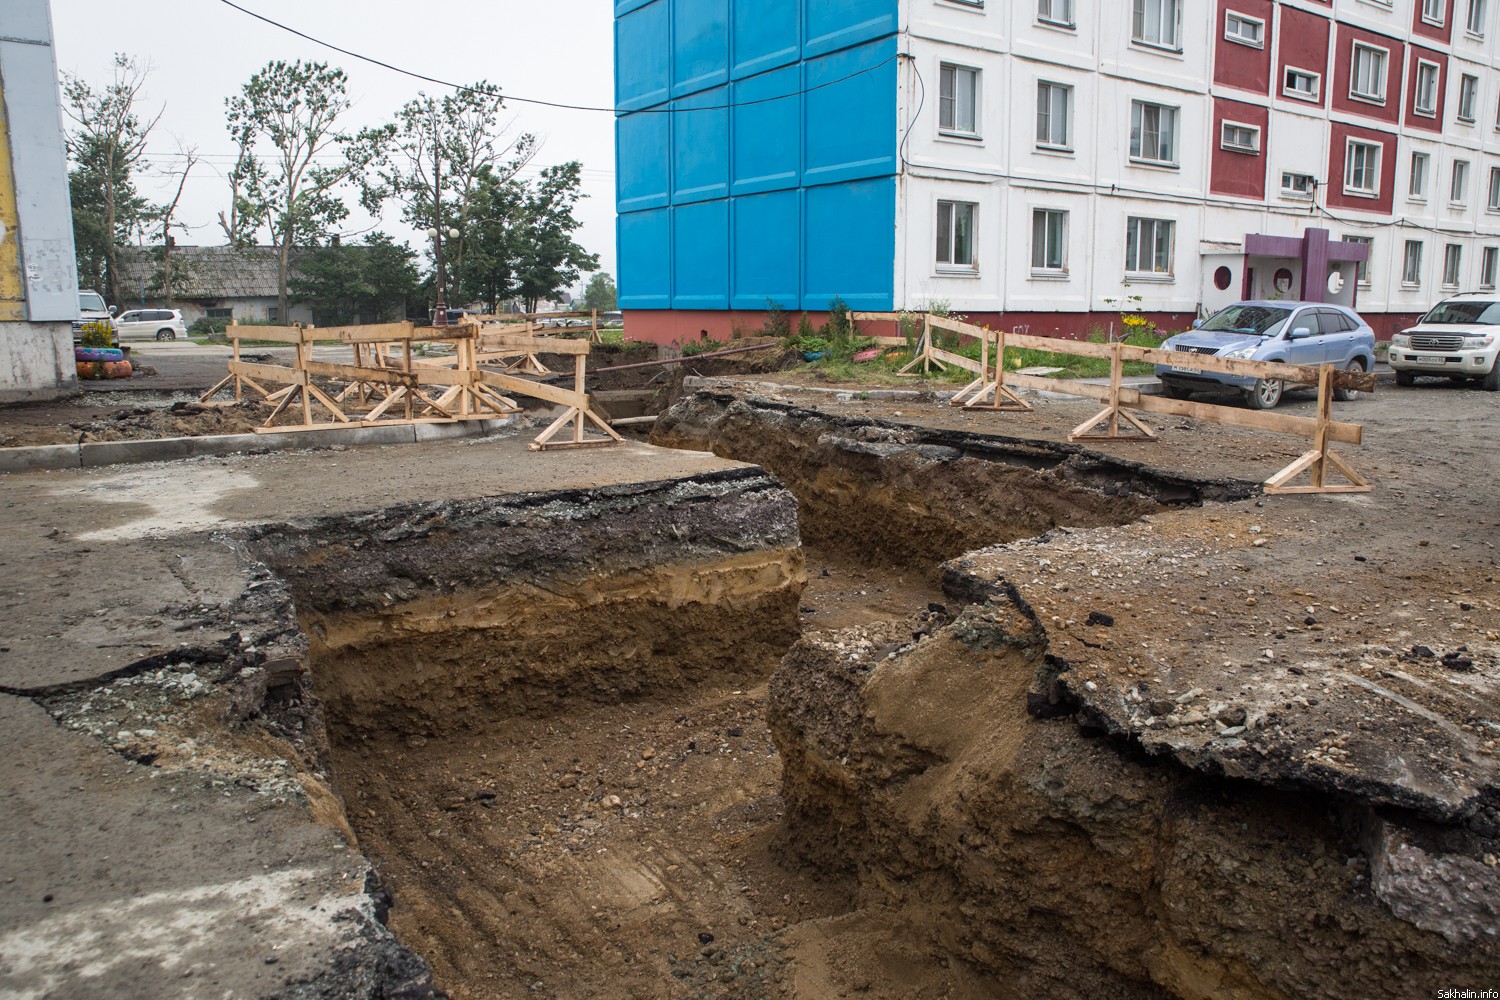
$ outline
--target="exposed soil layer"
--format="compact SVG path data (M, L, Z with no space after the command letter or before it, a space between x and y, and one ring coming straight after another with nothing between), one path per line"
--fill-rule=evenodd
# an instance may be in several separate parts
M878 419L837 416L763 396L699 391L681 401L658 420L651 441L664 446L708 451L761 465L797 495L802 532L809 543L860 553L860 559L898 565L935 564L940 560L984 545L1037 535L1059 525L1121 524L1164 507L1248 495L1257 489L1251 483L1207 482L1159 473L1140 463L1108 458L1075 446L985 434L926 429Z

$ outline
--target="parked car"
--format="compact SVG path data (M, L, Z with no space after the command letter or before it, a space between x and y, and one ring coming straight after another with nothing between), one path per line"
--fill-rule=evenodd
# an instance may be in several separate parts
M83 325L94 322L103 322L110 326L113 346L119 346L119 331L114 317L117 311L116 306L106 306L104 298L96 291L82 288L79 292L79 318L72 322L72 333L75 344L81 339Z
M1371 371L1375 361L1375 338L1372 330L1353 309L1339 305L1293 301L1249 301L1232 304L1204 321L1195 321L1190 331L1167 338L1162 348L1185 353L1305 365L1335 364L1341 369ZM1247 404L1254 409L1271 409L1280 402L1286 385L1281 381L1195 370L1185 365L1156 365L1156 372L1169 395L1183 400L1195 392L1240 389ZM1355 390L1335 389L1335 398L1348 401L1358 395Z
M1445 376L1455 381L1479 380L1486 391L1500 391L1500 297L1494 294L1466 293L1442 301L1421 319L1418 324L1392 337L1387 361L1396 373L1397 385L1411 386L1418 375Z
M141 309L124 312L116 318L120 340L154 339L158 341L168 341L187 338L187 328L180 311L173 309Z

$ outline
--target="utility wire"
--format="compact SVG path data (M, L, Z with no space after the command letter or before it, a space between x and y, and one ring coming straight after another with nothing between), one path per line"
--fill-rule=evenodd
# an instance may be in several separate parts
M682 114L705 111L725 110L786 100L840 84L883 68L898 58L900 54L893 54L879 63L837 79L800 90L768 98L693 108L651 108L629 109L602 106L580 105L501 94L502 100L562 109L617 114ZM496 92L451 82L403 68L342 47L313 36L239 5L231 0L218 0L223 4L262 22L339 53L421 81L450 88L462 92L492 95Z

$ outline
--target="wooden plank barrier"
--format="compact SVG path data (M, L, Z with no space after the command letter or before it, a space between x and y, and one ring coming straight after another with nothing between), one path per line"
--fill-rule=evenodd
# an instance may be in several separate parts
M246 387L273 410L256 432L267 433L335 427L493 419L522 411L511 395L525 395L564 407L564 412L531 443L532 450L612 445L624 440L595 412L585 386L586 360L592 349L588 341L485 332L477 321L439 328L400 323L325 328L230 326L227 331L233 346L227 376L200 397L204 404L232 384L236 403L244 398ZM482 348L507 358L548 352L575 357L574 387L568 389L481 367L488 359L480 353ZM291 365L243 361L242 345L246 339L293 346ZM312 359L313 344L334 343L351 348L352 363ZM452 346L452 355L433 361L415 358L415 347ZM277 426L275 422L290 405L301 402L301 423ZM345 383L343 390L331 395L314 378ZM571 422L571 440L553 440ZM327 421L314 420L316 411L327 411ZM590 428L599 428L605 437L589 436Z
M1314 446L1264 483L1267 494L1369 492L1373 487L1330 447L1334 442L1357 445L1362 442L1362 425L1332 420L1332 394L1337 388L1374 392L1374 373L1334 369L1334 365L1306 366L1228 358L1117 343L1100 344L997 331L945 317L923 314L923 330L912 359L900 373L950 366L975 373L976 377L953 396L949 404L1003 410L1032 410L1013 390L1023 388L1062 393L1101 401L1105 407L1069 433L1069 440L1157 441L1156 432L1130 410L1179 416L1311 438ZM1315 386L1318 390L1317 416L1308 417L1148 395L1123 384L1123 366L1128 360ZM1012 347L1109 360L1111 373L1105 384L1006 372L1005 352ZM938 347L932 336L937 329L979 339L982 354L978 361ZM855 320L878 321L901 317L891 313L855 313ZM1310 473L1311 485L1289 485L1304 472ZM1329 474L1337 472L1346 482L1332 482Z

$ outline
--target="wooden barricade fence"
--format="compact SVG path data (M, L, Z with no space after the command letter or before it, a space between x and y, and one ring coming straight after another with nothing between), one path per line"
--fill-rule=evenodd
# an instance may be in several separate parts
M564 412L532 442L532 450L610 445L624 440L593 409L585 386L586 360L592 349L589 341L486 332L475 321L438 329L404 322L329 328L230 326L227 331L233 350L226 377L200 397L205 404L232 384L235 402L243 400L247 389L273 410L257 433L410 423L441 423L509 416L522 411L511 395L525 395L564 407ZM486 362L543 353L570 355L575 358L574 387L566 388L483 367ZM293 346L291 366L242 360L242 339ZM335 343L352 349L352 363L313 360L312 349L316 343ZM433 345L451 346L452 353L440 361L417 360L414 349ZM300 401L302 420L299 424L276 426L275 421L292 403ZM313 380L344 382L342 390L332 395ZM553 440L571 422L571 440ZM328 414L328 421L314 421L315 406ZM605 434L603 438L587 436L590 424Z
M977 375L951 398L950 405L1005 410L1032 410L1032 406L1015 393L1016 388L1050 391L1098 400L1105 407L1069 433L1069 440L1155 441L1158 435L1131 410L1187 417L1311 438L1312 448L1264 482L1265 491L1271 494L1369 492L1372 486L1331 446L1334 442L1360 445L1363 425L1332 420L1332 396L1335 389L1374 391L1374 373L1338 370L1327 364L1317 367L1254 361L1116 343L1101 344L996 331L944 317L922 314L922 329L912 360L899 372L906 375L921 365L925 371L952 366ZM1174 366L1202 371L1262 378L1318 387L1318 402L1316 418L1148 395L1123 384L1123 364L1133 361ZM1110 374L1107 383L1051 378L1005 371L1005 352L1014 347L1109 360ZM982 354L978 361L938 347L932 334L936 329L979 339ZM856 321L885 321L902 319L898 313L855 313ZM1311 485L1288 485L1303 472L1310 473ZM1347 482L1330 482L1330 473L1340 474Z

